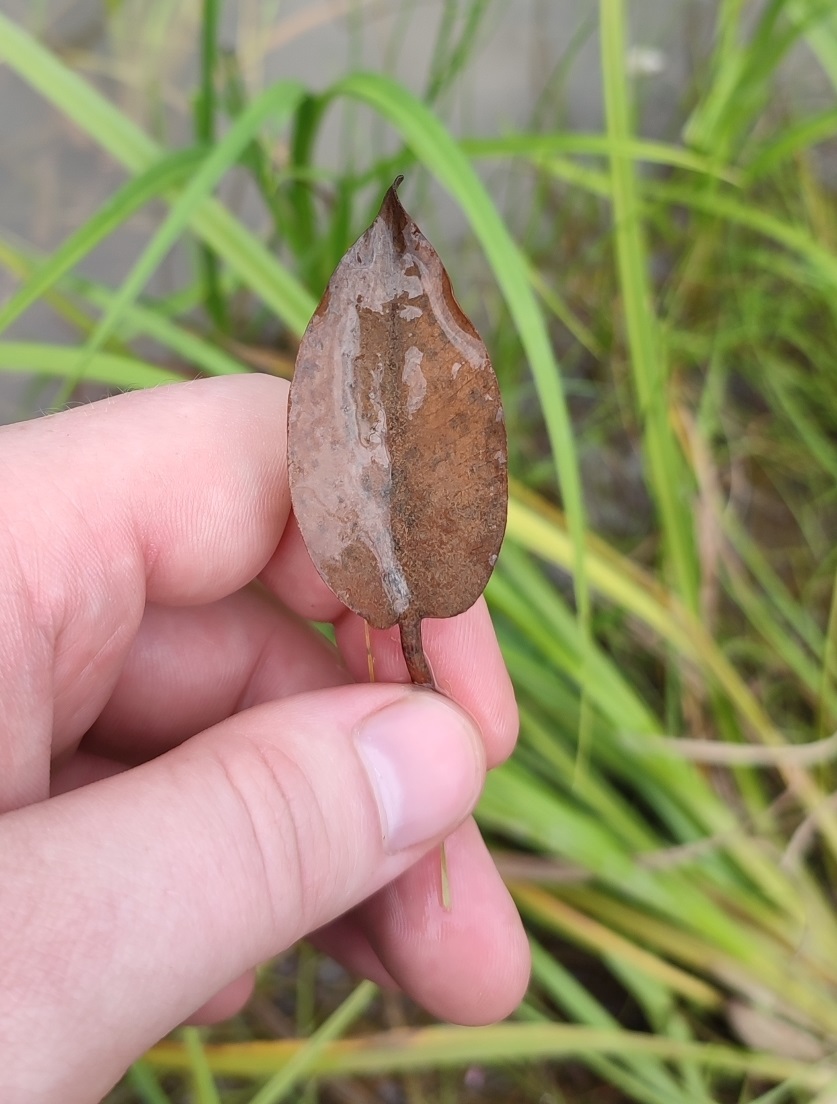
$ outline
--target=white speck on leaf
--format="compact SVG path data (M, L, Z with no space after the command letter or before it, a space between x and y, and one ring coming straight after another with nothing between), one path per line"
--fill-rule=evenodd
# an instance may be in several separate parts
M402 374L402 380L407 387L407 412L410 419L420 409L424 402L427 387L427 383L421 369L423 354L416 346L412 346L406 350L404 367Z

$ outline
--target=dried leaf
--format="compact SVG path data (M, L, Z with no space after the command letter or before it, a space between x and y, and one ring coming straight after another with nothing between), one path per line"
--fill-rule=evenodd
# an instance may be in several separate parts
M505 526L507 502L507 452L504 419L497 381L482 340L455 300L446 271L435 251L403 208L396 194L400 176L386 194L377 219L341 260L300 344L290 396L288 441L290 485L294 509L306 546L321 576L343 603L379 629L399 623L404 654L413 682L434 684L421 644L420 619L451 617L469 608L483 592L497 558Z

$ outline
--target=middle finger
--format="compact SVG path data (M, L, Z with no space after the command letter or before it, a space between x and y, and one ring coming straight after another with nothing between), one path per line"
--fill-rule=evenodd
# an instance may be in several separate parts
M231 715L257 704L298 693L352 682L335 648L322 636L259 587L252 586L214 603L193 607L148 606L109 701L84 739L85 750L130 764L152 758Z

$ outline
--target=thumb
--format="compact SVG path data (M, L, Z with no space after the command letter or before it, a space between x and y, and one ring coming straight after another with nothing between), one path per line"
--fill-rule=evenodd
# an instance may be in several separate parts
M360 902L399 874L465 818L476 803L484 779L484 754L478 730L465 712L437 694L401 686L350 686L293 697L240 713L155 760L124 773L0 818L0 919L5 934L0 949L0 1036L10 1044L0 1077L0 1099L59 1099L70 1102L99 1099L138 1055L234 978Z

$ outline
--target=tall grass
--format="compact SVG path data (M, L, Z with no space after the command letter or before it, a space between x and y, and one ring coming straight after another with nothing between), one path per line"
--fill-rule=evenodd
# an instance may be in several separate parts
M0 261L19 281L0 311L0 370L38 373L61 381L65 398L83 377L118 388L265 365L284 371L326 279L398 166L446 191L489 272L470 289L467 251L445 257L467 306L484 315L512 427L513 477L507 543L487 593L521 705L522 741L514 760L491 775L479 812L532 936L533 987L515 1022L474 1032L429 1025L407 1032L366 1014L359 1038L338 1038L372 996L365 987L328 1020L303 963L296 996L320 1024L307 1040L185 1035L156 1046L115 1093L115 1100L166 1101L169 1074L183 1075L195 1100L284 1100L298 1079L399 1076L410 1101L427 1091L460 1097L446 1069L495 1068L498 1099L524 1098L534 1085L569 1099L604 1080L624 1099L684 1104L722 1100L834 1100L837 1072L828 1060L837 1030L837 924L829 881L837 854L835 713L837 414L834 392L837 321L837 206L825 172L837 138L837 21L831 0L723 0L710 10L714 35L670 141L650 140L637 131L638 89L627 68L629 0L600 0L595 35L602 60L604 119L600 133L575 133L560 126L560 73L574 64L581 39L551 65L531 129L477 136L455 132L446 114L498 12L488 0L441 2L440 45L420 98L416 73L403 74L410 5L397 21L401 76L351 69L328 89L287 81L256 88L250 60L219 50L220 5L206 0L193 27L199 62L189 141L175 149L111 104L86 77L39 42L32 31L0 14L0 58L125 171L126 181L48 257L0 236ZM168 210L125 279L112 287L83 275L89 253L154 200ZM36 303L57 311L78 337L60 346L16 340L10 327ZM818 69L833 101L810 111L785 105L778 92L801 58ZM194 242L191 276L175 296L155 297L146 286L170 248ZM245 175L262 203L260 235L214 195L232 170ZM351 104L363 127L347 127L343 164L334 169L321 148L331 114ZM148 28L179 17L159 0L142 16ZM126 5L113 3L112 32L117 43ZM148 337L163 351L155 364L139 353ZM375 119L381 149L359 138ZM504 208L492 196L495 191L528 198ZM356 33L363 34L365 8L355 4Z

